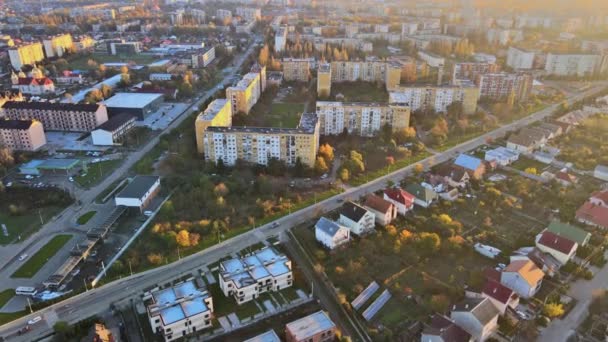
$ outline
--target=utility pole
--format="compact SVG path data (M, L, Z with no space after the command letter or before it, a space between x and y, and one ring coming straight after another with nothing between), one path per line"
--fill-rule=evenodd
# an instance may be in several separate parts
M31 313L33 313L33 310L31 306L31 301L30 303L29 297L26 297L28 305L30 312Z
M130 259L128 262L130 271L130 275L132 276L133 274Z
M86 279L83 278L83 282L85 287L85 292L88 292L88 288L86 283Z
M180 251L179 252L179 247L177 247L178 260L181 260Z
M38 212L41 224L42 225L44 225L44 222L41 214L41 210L39 208Z

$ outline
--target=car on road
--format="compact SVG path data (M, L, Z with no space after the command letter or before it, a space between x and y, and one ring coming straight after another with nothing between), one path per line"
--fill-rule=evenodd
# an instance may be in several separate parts
M32 325L37 323L41 321L42 320L42 316L37 316L28 321L28 325Z
M144 211L144 212L143 214L148 217L152 216L153 214L153 212L148 210L149 211Z
M21 261L25 260L28 256L28 254L23 254L19 256L18 260Z
M328 174L327 173L323 174L320 178L321 179L326 179L328 176Z
M272 224L272 228L277 228L279 226L279 222L275 222Z
M341 203L345 201L342 199L337 199L336 201L337 203Z

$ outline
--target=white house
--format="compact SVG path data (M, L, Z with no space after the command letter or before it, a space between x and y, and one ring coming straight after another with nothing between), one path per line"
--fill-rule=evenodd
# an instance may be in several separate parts
M540 250L551 255L563 265L564 265L575 255L578 245L576 242L546 230L536 237L536 247Z
M490 337L497 329L498 325L497 323L499 312L490 299L486 298L466 298L466 299L452 307L450 318L459 326L472 336L477 341L484 341Z
M495 161L499 165L505 166L517 161L519 157L519 153L513 150L501 146L499 147L485 152L485 160L489 162Z
M496 281L492 280L488 280L485 285L481 293L485 297L489 298L496 307L500 312L500 314L504 314L508 306L515 309L519 303L519 296L512 290Z
M373 231L375 227L375 215L370 211L352 202L346 202L343 206L340 212L340 216L338 220L338 223L349 228L353 234L360 235Z
M385 226L391 223L393 219L395 219L397 215L397 210L395 205L388 201L380 197L373 194L371 194L366 197L365 207L369 210L374 214L376 219L376 223Z
M383 198L388 201L392 203L396 208L399 215L405 215L408 211L412 210L414 206L415 196L407 192L400 188L392 188L390 189L386 189L383 194Z
M501 274L500 282L518 294L521 298L529 298L534 296L539 291L542 284L542 280L545 275L543 271L539 268L531 260L515 260L510 263L503 271Z
M333 249L337 247L350 241L350 229L324 217L321 217L315 225L315 237L321 244L330 249Z
M595 169L594 170L593 176L598 179L605 181L608 181L608 167L606 166L601 165L597 165Z
M126 187L115 196L115 202L116 206L138 207L142 211L160 190L160 177L156 176L143 176L139 175L134 178Z

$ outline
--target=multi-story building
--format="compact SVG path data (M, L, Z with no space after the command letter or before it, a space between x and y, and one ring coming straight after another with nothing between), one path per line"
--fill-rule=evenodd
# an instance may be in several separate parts
M256 104L262 94L260 74L251 72L243 76L242 80L238 82L236 86L233 86L226 89L226 98L230 101L232 108L232 113L235 114L240 112L248 114L252 107Z
M410 118L410 107L406 104L399 104L395 103L391 104L344 102L317 101L316 106L316 111L320 124L320 135L335 135L343 133L345 129L350 134L355 134L366 137L370 137L375 135L381 130L383 126L388 125L395 131L399 129L408 127Z
M508 50L507 55L506 64L510 67L514 69L530 69L534 68L535 64L535 52L511 46Z
M154 333L164 337L164 341L172 341L183 337L212 327L213 310L214 310L212 297L205 288L197 288L193 280L190 280L173 286L168 288L157 290L144 297L150 324Z
M74 46L73 39L70 33L58 35L44 39L43 42L44 49L47 58L58 57L62 57L64 54L72 52L74 50Z
M94 48L96 42L92 37L88 36L79 36L81 37L77 37L74 41L74 52L79 52L87 50Z
M215 46L211 46L205 48L199 52L191 54L192 64L192 68L206 67L215 59L216 55Z
M239 16L248 21L253 20L253 21L257 21L261 20L261 9L257 8L242 7L238 7L237 9L236 7L236 15Z
M438 67L443 67L445 64L445 59L442 57L438 55L425 51L418 51L418 57L429 65L429 66L437 68Z
M334 341L336 331L336 327L334 323L324 311L319 311L308 316L304 317L292 322L288 323L285 328L286 342L325 342Z
M523 32L520 30L516 30L495 28L491 28L486 31L486 41L490 44L506 45L510 43L514 43L523 40Z
M114 42L110 44L110 54L115 55L133 55L141 53L141 42L124 42L118 43Z
M608 57L594 54L559 54L549 53L547 56L545 67L546 74L561 76L588 76L600 73L604 73L608 68Z
M26 76L22 71L18 73L12 73L11 78L12 88L24 94L38 95L53 94L55 93L55 86L53 81L49 78L43 75L43 73L36 66L32 70L30 77Z
M206 17L206 13L204 10L196 9L189 9L189 15L199 24L201 24L205 22Z
M291 287L293 283L292 264L286 255L279 253L271 247L266 247L246 257L240 259L236 258L221 262L219 274L219 284L222 291L226 297L233 297L239 305L254 299L264 292L275 292L285 288Z
M473 84L462 84L458 86L402 86L390 89L389 98L389 103L398 103L409 104L411 110L433 110L436 112L446 112L449 105L456 102L462 103L464 114L474 114L477 109L477 101L479 97L479 88Z
M456 85L460 84L461 80L473 81L480 75L491 73L495 73L499 71L499 67L497 64L489 63L481 63L466 62L462 63L455 63L453 68L452 83Z
M283 72L283 76L286 81L295 81L308 82L310 78L310 70L311 66L310 59L286 58L282 60Z
M389 25L387 24L378 24L374 25L374 32L377 33L388 33L389 31Z
M515 100L520 101L525 101L531 93L533 81L533 76L529 74L523 73L512 74L506 73L493 73L491 74L487 74L479 75L476 80L476 84L478 85L480 97L495 99L505 99L512 95L515 96Z
M128 113L121 113L114 116L93 130L91 133L92 140L94 145L109 146L121 144L126 136L135 126L136 117Z
M261 91L262 93L266 90L267 84L266 66L263 66L258 63L254 63L251 68L250 72L259 74L260 75L260 79Z
M0 145L16 151L34 151L46 144L46 139L42 123L35 120L6 120L0 118Z
M208 105L204 111L198 115L195 122L195 126L197 149L199 153L204 153L204 144L203 142L205 131L209 126L222 127L228 127L232 126L232 108L229 101L226 99L216 99Z
M21 70L21 67L25 65L32 65L36 63L44 60L43 45L39 42L32 42L34 43L24 44L12 47L8 49L11 66L16 70Z
M287 28L284 26L282 26L277 29L277 31L275 35L275 43L274 47L276 52L281 52L285 49L287 41Z
M222 9L218 9L216 12L216 18L221 21L231 20L232 18L232 12L229 10Z
M328 63L319 63L317 71L317 96L320 98L327 98L331 93L331 84L332 80L331 73L331 65Z
M384 83L387 89L394 88L400 84L401 73L402 65L396 61L381 61L375 58L368 58L364 61L335 61L331 63L331 82L352 82L356 81L375 82L380 82Z
M17 120L37 120L41 122L45 130L71 131L78 132L89 132L95 128L108 120L108 116L106 106L102 104L83 104L61 103L41 102L7 101L0 110L0 116L10 119Z
M298 160L305 165L313 168L319 144L319 123L315 113L303 113L299 125L295 128L271 128L249 127L220 127L210 126L205 131L203 140L205 159L217 163L221 160L225 165L234 165L238 159L253 164L267 165L272 158L283 161L288 165L295 165Z

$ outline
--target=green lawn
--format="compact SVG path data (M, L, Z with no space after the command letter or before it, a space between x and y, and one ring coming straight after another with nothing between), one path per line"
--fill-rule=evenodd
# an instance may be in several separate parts
M305 105L304 103L273 103L267 117L272 127L295 128L298 124Z
M338 94L342 94L345 97L344 101L349 102L377 102L384 103L388 102L388 93L384 87L370 82L347 82L337 83L333 82L331 86L331 96L333 100Z
M8 230L9 236L4 236L3 232L0 231L0 245L3 245L16 242L19 236L23 239L39 229L41 226L40 216L42 216L43 222L47 222L54 216L64 208L61 207L47 207L43 208L40 208L40 215L37 210L31 212L27 215L12 216L5 212L0 211L0 224L5 224Z
M108 176L112 171L122 163L122 159L115 160L109 160L87 165L88 169L83 175L75 176L75 180L81 187L89 187L94 185L99 182L104 178Z
M87 223L96 213L96 211L90 211L82 215L77 219L77 223L80 225L83 225Z
M374 171L368 172L353 178L349 183L354 186L358 186L366 183L375 179L386 175L397 170L416 163L421 160L426 158L431 155L427 152L423 152L411 157L395 161L395 164L390 166L386 166L380 169Z
M223 316L235 312L239 318L243 319L254 315L260 312L257 307L253 301L252 301L238 305L233 297L226 297L221 290L218 283L210 285L206 288L210 291L209 292L213 298L215 311L214 310L214 315L217 317Z
M8 289L1 292L0 293L0 308L1 308L12 298L13 298L15 294L15 290L13 289Z
M529 168L535 168L539 174L540 173L541 173L543 169L547 167L547 165L533 159L528 158L526 157L520 156L518 160L511 165L514 168L521 171L524 171Z
M52 239L36 253L32 256L16 271L11 276L11 278L31 278L45 265L47 261L57 253L66 243L72 239L72 235L66 234L56 236Z
M23 310L23 311L16 312L12 313L0 313L0 325L13 321L28 314L28 311Z

